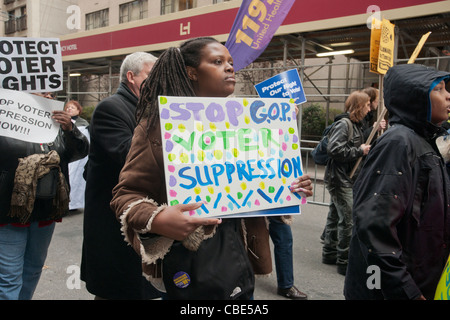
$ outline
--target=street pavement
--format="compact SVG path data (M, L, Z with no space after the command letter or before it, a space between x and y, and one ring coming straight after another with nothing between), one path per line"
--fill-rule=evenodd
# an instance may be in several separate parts
M336 266L321 264L321 247L320 236L324 227L328 210L327 206L309 203L301 206L301 214L294 217L292 228L294 240L294 277L297 288L307 294L309 300L343 300L343 289L344 277L336 272ZM34 296L33 300L92 300L93 296L86 290L85 285L79 278L81 258L83 211L77 210L70 213L62 222L57 224L42 275ZM276 275L274 266L274 272L270 277L257 277L254 296L255 300L288 300L276 294Z

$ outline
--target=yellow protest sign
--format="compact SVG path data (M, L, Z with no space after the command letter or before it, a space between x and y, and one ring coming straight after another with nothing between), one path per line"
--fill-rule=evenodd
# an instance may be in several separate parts
M389 68L393 66L394 62L394 58L395 36L394 31L395 25L388 20L383 18L381 26L380 39L379 44L380 42L378 61L378 73L385 74Z
M437 300L450 300L450 255L445 266L441 277L436 290L434 299Z
M395 25L390 22L389 20L385 19L381 21L373 17L372 22L371 36L370 43L370 72L381 74L385 74L390 67L394 65L394 58L395 36L394 31Z
M370 50L370 72L378 73L378 65L379 47L380 43L381 27L381 21L373 17L372 22L371 29Z
M431 33L431 31L422 36L421 39L415 49L408 62L408 64L414 63L414 62L421 50L424 44L428 38Z

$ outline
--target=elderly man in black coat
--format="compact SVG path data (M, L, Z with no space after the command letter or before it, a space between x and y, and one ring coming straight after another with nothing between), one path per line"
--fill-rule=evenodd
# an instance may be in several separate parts
M124 164L129 149L136 124L135 111L139 96L139 90L142 83L147 77L157 59L149 53L137 52L127 56L123 62L120 71L120 85L116 93L100 102L94 111L89 130L91 140L88 163L86 169L86 181L83 241L81 268L81 279L85 281L87 290L94 295L96 299L148 299L160 295L142 276L141 260L131 247L126 244L120 229L120 225L110 207L113 187L117 184L119 174Z

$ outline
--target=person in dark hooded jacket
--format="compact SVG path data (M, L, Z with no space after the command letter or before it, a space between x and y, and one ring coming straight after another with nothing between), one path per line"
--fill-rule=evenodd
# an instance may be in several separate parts
M450 94L445 89L445 82L450 81L450 73L440 71L420 65L409 64L396 66L389 69L384 80L384 97L389 116L390 128L374 143L354 186L354 205L353 209L354 221L344 293L346 299L433 299L435 291L449 253L450 241L450 216L448 207L450 194L449 181L443 160L436 146L435 139L444 132L440 124L447 119L447 114L450 107Z

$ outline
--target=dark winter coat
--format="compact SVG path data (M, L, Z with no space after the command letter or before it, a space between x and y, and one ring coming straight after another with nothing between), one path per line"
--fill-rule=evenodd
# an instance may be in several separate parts
M327 152L330 158L326 166L324 179L327 184L328 185L336 187L346 187L351 188L356 177L356 173L352 179L350 176L351 172L359 158L363 156L363 150L359 147L364 143L364 139L361 124L352 122L353 128L352 138L350 140L350 129L347 122L343 120L339 121L340 119L349 117L348 113L343 113L335 118L335 122L337 122L330 131Z
M64 175L67 183L69 184L68 167L68 163L81 159L87 155L89 143L86 137L74 126L71 131L64 131L60 129L54 142L42 144L28 142L6 137L0 137L0 224L19 223L19 219L9 217L9 211L14 182L15 173L19 163L19 158L24 158L30 155L35 154L47 153L54 149L59 154L61 171ZM51 212L52 204L53 199L35 200L33 211L30 218L30 222L37 221L45 221L50 219L49 216Z
M84 233L81 270L81 279L86 282L87 290L91 293L106 299L137 299L148 298L147 294L149 287L148 282L142 277L141 260L131 247L125 243L120 224L110 206L113 187L117 184L120 171L123 166L130 147L133 134L136 125L135 116L135 110L138 99L125 84L121 83L116 93L100 102L94 111L89 128L90 138L90 147L89 158L86 170L86 181L84 223Z
M450 216L449 209L450 186L444 163L435 144L436 137L444 130L428 121L431 110L429 91L433 84L445 78L449 79L450 74L441 72L418 65L401 65L389 69L384 80L384 97L389 116L390 128L375 141L354 186L354 227L350 247L348 267L345 282L344 292L347 299L417 299L422 295L428 299L432 299L449 253Z

